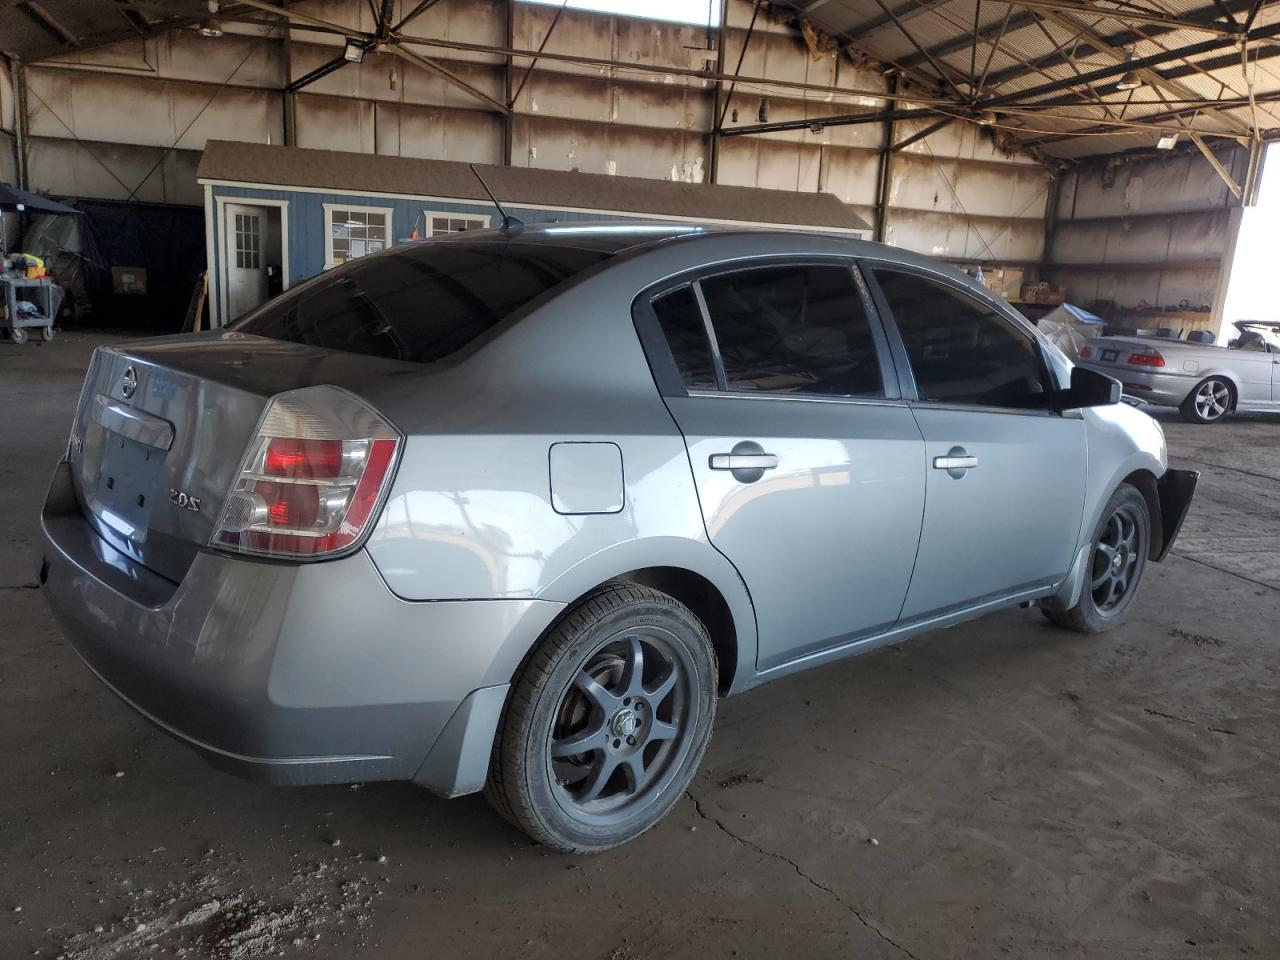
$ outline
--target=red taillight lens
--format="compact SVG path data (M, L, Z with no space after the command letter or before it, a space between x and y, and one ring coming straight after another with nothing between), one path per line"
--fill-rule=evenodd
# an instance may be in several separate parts
M402 440L394 428L358 399L334 387L313 387L280 395L272 400L221 513L212 541L215 546L268 556L317 558L345 552L363 538L389 485Z
M343 464L343 442L339 440L310 440L276 437L269 440L264 461L264 473L272 476L314 478L334 478L340 475Z
M1093 349L1090 346L1086 345L1080 349L1079 355L1081 359L1088 359L1092 357L1093 353Z
M1138 366L1163 367L1165 363L1164 357L1154 350L1149 350L1142 353L1135 353L1128 356L1127 364Z

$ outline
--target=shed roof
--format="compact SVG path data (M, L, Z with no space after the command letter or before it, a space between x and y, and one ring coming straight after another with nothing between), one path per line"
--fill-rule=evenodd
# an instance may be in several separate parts
M558 210L817 228L845 231L871 229L865 221L834 195L529 168L475 164L481 175L501 201L512 206L535 206ZM212 140L207 143L197 174L199 180L402 196L490 202L468 163Z

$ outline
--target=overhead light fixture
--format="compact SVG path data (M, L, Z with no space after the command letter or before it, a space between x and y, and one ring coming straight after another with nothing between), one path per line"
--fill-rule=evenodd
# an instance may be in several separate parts
M988 126L995 124L998 118L995 112L988 109L980 112L976 117L976 121L979 125Z
M824 129L824 125L818 121L810 124L809 131L816 135L820 135Z
M219 21L211 19L201 24L199 31L202 36L209 38L218 38L223 36L224 32Z
M1162 134L1157 142L1156 147L1162 150L1172 150L1178 141L1178 134L1175 132Z
M1123 91L1135 90L1140 88L1145 85L1138 73L1130 66L1116 84L1116 89ZM1126 56L1125 63L1126 67L1132 64L1134 58L1132 51Z
M365 53L365 49L362 43L354 39L348 38L346 42L343 55L345 60L349 62L356 63L362 62Z

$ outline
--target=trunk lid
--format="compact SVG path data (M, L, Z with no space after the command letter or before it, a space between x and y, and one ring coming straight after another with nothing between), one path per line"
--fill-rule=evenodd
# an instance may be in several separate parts
M99 347L91 361L75 420L69 453L75 489L82 511L101 536L119 551L174 582L180 581L197 552L208 545L214 525L268 400L279 392L319 384L333 384L357 392L390 376L421 372L421 366L224 331L139 341L117 347Z

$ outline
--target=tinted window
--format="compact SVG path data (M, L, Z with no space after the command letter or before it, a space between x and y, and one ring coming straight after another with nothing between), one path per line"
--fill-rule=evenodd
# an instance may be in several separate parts
M883 396L883 385L870 325L851 268L834 265L798 265L749 269L709 278L701 282L730 390L812 394L836 396Z
M405 246L334 269L271 301L234 326L242 332L331 349L424 363L439 360L465 347L511 313L570 278L607 258L607 252L546 244L494 241L424 243Z
M712 355L703 318L691 286L685 286L654 300L653 308L684 384L691 389L715 389L717 385Z
M911 274L880 270L874 272L905 345L921 400L1024 408L1045 406L1044 365L1035 341L1007 319L950 286Z

